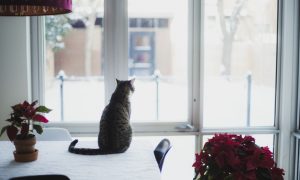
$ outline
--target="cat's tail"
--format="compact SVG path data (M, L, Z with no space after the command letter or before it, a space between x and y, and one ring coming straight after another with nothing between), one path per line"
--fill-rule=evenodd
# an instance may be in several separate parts
M71 142L69 146L68 151L71 153L86 155L94 155L107 154L105 153L99 149L85 148L75 148L75 146L78 142L78 141L76 138L75 140Z

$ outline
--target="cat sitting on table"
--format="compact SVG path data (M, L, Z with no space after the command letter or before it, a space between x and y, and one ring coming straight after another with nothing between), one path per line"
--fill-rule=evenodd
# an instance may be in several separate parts
M130 125L130 116L131 112L130 99L130 95L134 92L134 88L133 84L135 79L130 80L126 81L121 81L116 79L117 83L117 87L111 97L109 104L105 108L102 113L100 124L100 130L98 136L98 149L86 148L77 148L74 146L78 143L77 139L72 142L69 146L69 152L77 154L90 155L112 154L125 152L129 148L132 138L132 129Z

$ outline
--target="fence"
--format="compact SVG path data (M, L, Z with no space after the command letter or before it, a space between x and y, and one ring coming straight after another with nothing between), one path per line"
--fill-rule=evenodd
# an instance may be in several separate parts
M104 82L104 77L102 76L82 77L67 77L64 72L65 71L60 71L56 77L56 79L60 81L60 87L59 85L60 91L60 118L62 122L65 120L64 113L64 83L67 81L82 81L95 80ZM150 81L155 83L156 104L155 120L158 121L160 116L160 102L159 104L160 96L160 85L162 81L167 83L172 81L172 78L164 76L163 76L158 72L160 71L155 71L155 73L151 76L142 76L136 77L136 80L141 81ZM250 127L251 125L251 107L252 101L251 103L252 95L252 74L248 73L246 76L245 80L247 85L246 92L246 104L247 102L246 109L247 107L246 114L246 127Z

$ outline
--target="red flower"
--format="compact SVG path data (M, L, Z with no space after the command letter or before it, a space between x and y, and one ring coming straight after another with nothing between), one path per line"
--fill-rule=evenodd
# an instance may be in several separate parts
M12 106L13 111L10 116L12 116L10 118L5 121L7 121L11 123L11 125L6 126L1 129L0 136L6 131L9 138L12 142L18 135L18 138L26 138L29 134L29 133L34 131L32 129L36 130L40 135L42 132L42 127L38 124L34 124L34 120L35 121L46 123L49 121L42 115L38 113L47 113L51 111L51 110L44 106L40 106L36 107L37 101L32 102L31 104L26 101L22 102L24 103L15 104L17 105ZM29 128L31 127L34 129Z
M48 119L43 116L39 114L37 114L33 116L32 119L32 120L40 122L47 123L48 121Z
M193 165L194 168L195 166L195 169L199 170L201 165L201 164L200 160L201 162L200 154L195 154L196 158L196 160Z
M265 168L272 168L274 165L273 157L272 153L269 149L268 147L262 147L261 149L262 151L261 156L260 167Z
M202 152L199 154L195 154L196 158L196 160L194 164L193 165L193 166L197 172L198 172L202 175L204 174L205 170L205 162L207 161L207 157L203 156L205 154Z
M260 147L255 144L255 139L250 136L245 136L230 134L215 134L213 138L209 139L205 144L200 154L196 154L196 160L193 166L195 168L196 174L195 180L197 179L222 179L249 180L263 179L282 180L284 174L283 169L277 168L274 162L272 153L268 147Z
M272 180L283 180L282 174L283 176L284 174L284 170L276 167L273 167L271 170L271 174Z
M249 136L245 136L243 139L242 143L246 144L250 144L255 143L255 139L253 137Z

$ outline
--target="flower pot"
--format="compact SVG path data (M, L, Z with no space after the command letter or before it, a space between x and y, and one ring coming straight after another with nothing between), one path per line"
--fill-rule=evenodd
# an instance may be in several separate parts
M38 155L38 151L36 148L35 151L31 153L19 154L15 151L14 151L13 155L14 153L14 157L16 162L29 162L37 160Z
M34 137L30 137L32 138L24 139L16 139L14 140L14 144L16 149L14 152L15 161L20 162L27 162L36 160L38 155L38 150L34 147L36 143L36 138Z

